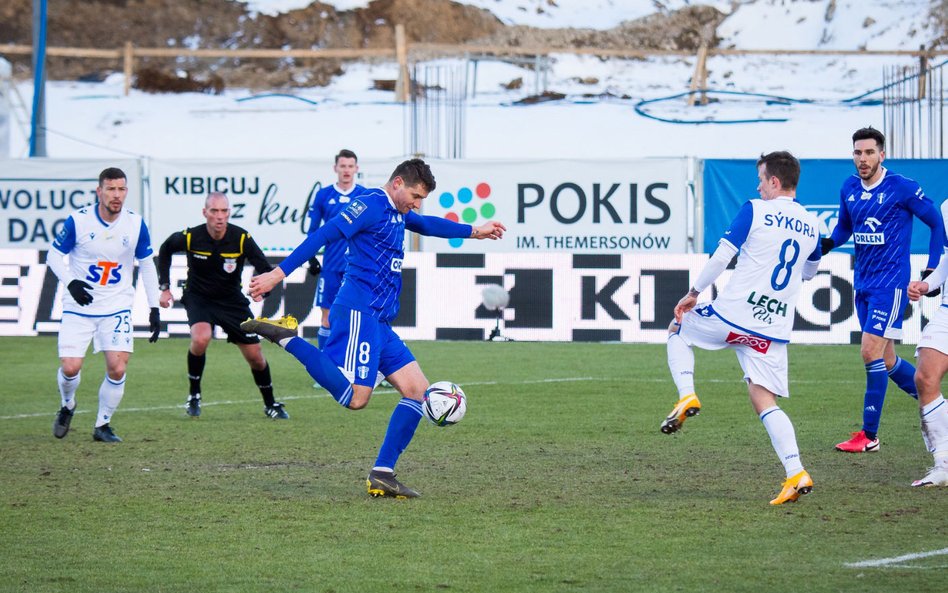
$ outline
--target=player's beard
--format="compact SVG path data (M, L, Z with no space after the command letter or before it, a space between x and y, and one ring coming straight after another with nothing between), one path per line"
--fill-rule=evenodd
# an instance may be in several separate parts
M874 166L869 166L869 168L865 170L863 169L857 169L858 174L862 180L869 180L873 178L877 173L881 164L881 163Z

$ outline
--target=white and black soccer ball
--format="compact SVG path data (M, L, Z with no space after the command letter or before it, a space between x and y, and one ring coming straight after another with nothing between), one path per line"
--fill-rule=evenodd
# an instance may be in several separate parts
M462 389L457 385L448 381L440 381L430 385L424 395L422 406L423 415L432 423L440 427L449 426L457 423L463 418L466 412L466 397Z

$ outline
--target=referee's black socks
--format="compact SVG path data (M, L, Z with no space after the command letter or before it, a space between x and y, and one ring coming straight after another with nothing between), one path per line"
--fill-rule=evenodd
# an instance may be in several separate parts
M265 405L267 407L272 407L274 403L273 389L269 363L260 371L251 369L253 374L254 380L259 389Z
M194 354L188 349L187 364L188 372L190 395L196 395L201 393L201 380L205 366L207 356L203 354L199 356Z

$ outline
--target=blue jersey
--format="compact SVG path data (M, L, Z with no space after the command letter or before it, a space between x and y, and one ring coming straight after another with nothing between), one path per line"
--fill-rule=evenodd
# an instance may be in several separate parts
M347 191L340 190L337 185L333 185L321 188L316 194L309 211L310 221L309 234L314 233L320 226L324 222L336 215L348 206L354 197L365 191L365 187L355 184ZM334 241L326 244L321 267L327 271L345 271L347 241Z
M875 185L866 188L857 174L848 178L841 188L840 197L839 220L831 236L835 245L840 246L853 237L855 245L855 289L886 288L901 288L907 286L911 275L910 258L913 215L924 221L932 230L929 254L929 268L936 265L942 251L944 227L937 210L916 181L883 169L883 176Z
M437 217L420 215L410 211L405 214L400 213L383 188L373 188L365 190L351 201L345 209L305 239L279 266L286 276L302 265L324 245L335 240L348 242L347 265L343 282L334 303L369 314L383 322L390 322L398 315L402 265L404 257L405 229L422 235L446 238L466 238L471 236L473 226Z

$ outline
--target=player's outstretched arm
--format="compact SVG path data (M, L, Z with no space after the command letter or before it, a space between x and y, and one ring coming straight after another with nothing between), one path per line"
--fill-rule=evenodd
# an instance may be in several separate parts
M712 285L719 275L724 271L731 260L737 254L738 249L726 239L722 239L702 270L694 281L690 290L678 303L674 310L675 320L680 323L681 317L695 306L700 293Z
M278 285L279 285L286 276L282 269L278 266L269 272L256 276L252 277L249 286L249 295L255 301L259 302L270 292Z
M502 223L495 221L490 221L477 227L473 227L472 230L471 238L480 239L489 239L496 240L502 238L506 228Z

